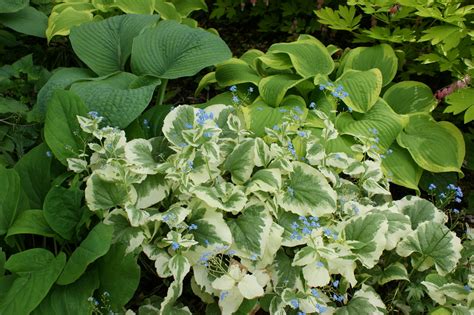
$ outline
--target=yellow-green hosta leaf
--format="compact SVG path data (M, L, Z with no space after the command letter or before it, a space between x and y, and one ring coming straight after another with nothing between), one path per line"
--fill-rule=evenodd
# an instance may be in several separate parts
M243 60L244 61L252 67L252 69L256 70L256 66L255 64L257 60L257 58L265 55L263 52L257 49L251 49L242 54L242 55L239 59Z
M397 114L407 114L419 112L431 112L437 105L437 101L433 95L432 91L428 86L423 83L414 81L403 81L393 85L384 93L383 98Z
M263 205L255 204L245 208L237 218L229 220L227 223L232 233L235 247L240 251L239 256L242 254L248 258L254 258L258 259L263 253L267 243L272 223L272 219L270 215Z
M336 81L336 85L341 85L344 91L348 93L348 96L342 98L342 100L348 107L357 112L365 113L371 109L378 100L382 87L382 76L380 70L376 69L366 70L368 71L346 70Z
M266 54L258 57L255 60L257 70L261 75L267 72L271 72L271 70L287 70L292 68L291 60L288 55L280 53L275 53L267 52ZM251 65L253 64L248 64Z
M387 177L395 184L419 191L418 184L424 170L414 161L409 152L409 151L401 147L395 142L390 147L391 153L385 152L382 162L382 167Z
M162 19L167 20L174 20L180 22L182 22L182 16L178 11L173 3L162 0L155 0L154 9L155 11L159 13Z
M434 265L438 273L443 276L451 272L455 269L458 262L461 257L461 251L462 247L460 239L443 224L427 221L420 224L416 230L406 236L398 245L396 250L397 254L403 257L411 256L412 267L419 271L423 271Z
M200 94L202 90L212 83L217 83L215 72L210 72L206 74L205 74L199 82L198 86L194 94L196 98L199 94Z
M215 73L215 78L217 82L220 86L228 86L235 85L243 83L252 83L258 86L259 80L260 82L260 77L246 62L239 59L233 58L221 64L217 65Z
M277 202L285 210L304 216L319 216L335 212L336 208L336 193L327 181L323 174L309 165L299 162L293 162L293 171L290 175L286 185L285 191L277 195Z
M85 198L88 206L91 211L106 210L118 206L122 206L127 203L135 204L137 197L137 192L133 186L128 187L121 183L105 181L96 174L92 174L87 181L87 186L85 190Z
M49 17L48 22L48 27L46 30L46 35L48 42L56 35L60 35L64 36L69 35L70 31L73 26L76 26L93 20L93 14L90 12L93 10L83 11L78 11L71 7L68 7L59 13L53 11Z
M359 114L351 115L348 113L341 113L336 120L336 128L343 134L349 134L353 136L358 137L364 140L370 138L374 139L378 138L378 142L374 141L374 145L377 146L376 151L383 153L387 150L397 137L402 129L402 118L394 112L382 99L379 99L370 110L364 114Z
M344 71L351 69L363 71L369 70L374 68L378 68L382 75L382 86L385 86L392 81L396 74L398 67L398 59L392 47L387 44L381 44L370 47L359 47L351 50L348 54L344 61L343 68Z
M408 273L406 268L403 264L399 262L395 262L386 267L382 272L378 281L379 285L383 285L391 281L402 280L410 281L409 280Z
M161 173L156 175L149 175L145 180L138 184L134 184L135 189L137 193L137 198L136 207L139 209L144 209L148 208L164 199L168 196L170 187Z
M122 15L109 18L99 22L89 23L83 24L72 29L70 35L71 44L76 55L96 73L100 76L107 75L119 71L125 71L125 65L131 53L133 39L146 27L156 23L160 18L156 15L135 15Z
M113 5L117 7L121 10L126 13L139 14L152 14L154 10L154 6L153 5L154 1L146 0L115 0Z
M466 124L473 120L474 120L474 88L464 88L457 91L447 96L445 100L449 105L444 111L446 113L452 113L456 115L466 110L464 117L464 123Z
M278 107L282 101L287 91L298 84L304 81L305 79L298 75L292 74L277 74L268 76L260 80L259 85L259 91L262 98L267 104L273 107Z
M250 177L253 171L255 164L255 140L251 139L243 142L236 146L234 150L228 155L225 162L223 166L225 170L230 172L232 176L232 181L237 184L242 184L246 182Z
M232 212L240 212L244 207L247 201L247 199L244 193L241 188L233 185L232 183L225 182L223 183L217 184L212 187L199 186L194 188L193 192L196 196L198 198L203 201L211 207L217 208L225 211Z
M421 223L426 222L435 222L441 224L445 223L445 214L434 206L430 201L414 196L407 196L402 199L394 202L398 207L400 212L406 215L410 218L410 223L413 230L417 228Z
M330 74L334 68L334 63L327 49L320 41L313 37L308 35L300 37L297 41L289 43L280 43L274 44L269 48L268 52L275 54L287 54L296 71L296 73L305 78L313 77L319 74L324 75Z
M377 263L386 245L386 234L388 230L388 225L387 220L384 215L376 213L369 213L368 215L357 217L350 221L344 228L345 239L352 247L351 251L355 254L365 267L370 268L374 267Z
M399 135L397 141L400 146L408 149L413 158L422 168L432 172L459 172L465 155L465 146L462 134L451 122L436 122L427 114L413 114L409 116L409 123Z
M198 10L202 10L207 11L208 9L206 2L203 0L173 0L171 1L182 16L187 16L192 12Z

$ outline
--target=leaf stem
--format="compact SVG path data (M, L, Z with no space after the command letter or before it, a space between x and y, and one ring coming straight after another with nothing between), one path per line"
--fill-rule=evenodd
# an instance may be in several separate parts
M158 96L157 100L156 105L162 105L164 100L166 89L168 81L168 79L161 79L161 84L159 88Z

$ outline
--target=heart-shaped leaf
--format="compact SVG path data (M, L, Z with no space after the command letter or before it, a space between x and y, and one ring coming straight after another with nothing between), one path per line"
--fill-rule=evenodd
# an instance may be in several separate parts
M343 75L337 79L336 84L343 86L343 91L347 92L347 96L342 98L343 102L350 108L355 111L365 113L377 102L382 86L382 77L381 72L377 69L372 69L367 71L363 71L349 70L343 73Z
M426 85L420 82L412 81L404 81L393 85L384 93L383 98L392 108L397 114L406 114L420 112L431 112L436 107L437 103L430 88Z

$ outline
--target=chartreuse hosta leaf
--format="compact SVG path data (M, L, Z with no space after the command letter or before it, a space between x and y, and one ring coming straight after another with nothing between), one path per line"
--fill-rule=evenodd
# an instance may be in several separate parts
M364 266L371 269L378 261L386 245L386 239L385 235L388 230L388 225L387 220L384 215L375 213L370 213L364 216L357 217L349 222L344 228L345 238L349 245L352 246L352 252L355 253Z
M159 20L159 16L155 15L118 15L99 22L83 24L71 30L70 39L73 48L76 55L96 73L100 76L110 74L117 71L124 71L125 64L131 53L133 39L147 26L154 24Z
M398 67L398 59L392 47L386 44L381 44L370 47L359 47L351 50L343 61L343 72L351 69L363 71L378 68L382 75L382 86L385 86L392 81L396 74Z
M412 196L407 196L402 199L394 202L398 208L400 212L406 215L410 218L410 223L413 230L417 228L421 223L426 222L435 222L441 224L445 222L446 218L445 214L434 206L432 203L427 200L418 197Z
M133 42L131 64L134 72L143 75L150 75L166 79L172 79L187 76L192 76L205 67L211 66L231 58L231 52L223 40L216 35L201 29L197 29L182 25L175 21L169 20L167 21L161 21L156 28L151 28L146 30L136 37Z
M267 104L273 107L278 107L282 101L287 91L293 87L304 81L305 79L298 75L294 74L274 74L266 77L260 80L259 85L259 91L262 98Z
M395 142L390 146L391 154L385 153L382 162L382 166L387 177L395 184L419 191L418 184L422 176L423 170L412 158L408 150L402 148Z
M453 271L461 257L461 251L462 247L460 239L444 225L436 222L425 221L419 225L414 231L401 240L396 249L397 254L403 257L411 256L412 267L420 271L426 270L434 265L438 273L443 276Z
M267 52L275 54L285 54L289 57L294 68L299 75L305 78L317 76L317 74L326 75L330 74L334 68L334 63L325 46L320 41L313 37L308 35L301 35L297 41L289 43L283 43L273 44Z
M34 248L10 256L5 265L5 269L10 271L15 276L10 285L7 292L2 292L0 300L0 314L30 314L40 303L45 297L55 282L62 270L66 261L66 255L62 252L56 257L47 250L39 248Z
M154 8L153 1L137 0L138 1L130 0L116 0L113 5L117 7L121 10L126 13L138 14L142 14L146 17L148 14L148 18L154 11Z
M215 78L220 86L229 86L244 83L251 83L257 86L260 80L260 76L243 60L233 58L221 64L217 65L215 73Z
M400 146L408 149L413 158L422 168L432 172L460 172L465 153L465 146L462 134L451 122L436 122L427 114L413 114L409 116L409 123L398 136L397 141Z
M380 70L376 69L372 69L366 71L348 70L341 75L336 81L336 85L340 85L343 87L343 91L347 92L347 96L342 98L342 100L348 107L357 112L364 113L370 110L377 101L382 88L382 76Z
M402 129L402 119L395 113L391 109L382 99L379 99L370 110L364 114L359 114L351 115L347 113L343 113L338 116L336 123L336 127L342 134L349 134L367 141L367 139L372 139L371 142L383 153L387 150L399 134Z
M70 31L73 26L79 25L83 23L89 22L93 20L93 14L91 13L94 9L94 6L89 6L89 8L85 10L77 10L73 7L67 7L63 10L59 12L55 10L52 11L48 19L48 27L46 31L46 35L48 42L56 35L60 35L64 36L69 35Z
M278 204L284 209L291 212L304 216L318 216L333 213L336 209L336 193L329 184L324 176L316 169L306 164L299 162L293 162L293 171L290 175L285 187L285 191L277 195Z
M419 112L431 112L437 105L437 101L433 95L432 91L428 86L423 83L414 81L403 81L393 85L384 93L383 98L392 108L397 114L407 114Z

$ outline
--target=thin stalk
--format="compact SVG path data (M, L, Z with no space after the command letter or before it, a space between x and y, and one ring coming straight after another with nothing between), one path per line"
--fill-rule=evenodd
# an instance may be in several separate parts
M168 79L162 79L161 82L161 84L159 88L158 96L157 100L156 105L162 105L164 100L166 89L168 81Z

